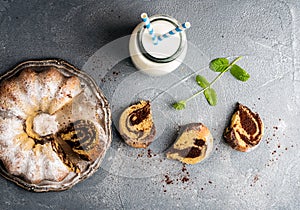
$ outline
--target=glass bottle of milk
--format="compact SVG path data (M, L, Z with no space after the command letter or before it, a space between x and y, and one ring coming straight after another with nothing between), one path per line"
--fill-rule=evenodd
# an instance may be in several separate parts
M173 35L158 42L155 46L152 41L152 38L148 31L143 22L136 26L136 27L132 33L129 43L129 50L132 61L136 67L138 69L152 76L159 76L167 74L171 72L177 68L183 61L185 57L187 50L187 43L185 31L180 32ZM171 17L164 15L153 15L155 16L149 17L149 19L156 35L156 36L165 34L166 33L180 25L178 21Z

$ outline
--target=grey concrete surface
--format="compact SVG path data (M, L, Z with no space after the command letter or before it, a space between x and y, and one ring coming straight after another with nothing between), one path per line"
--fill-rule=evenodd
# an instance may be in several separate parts
M49 0L0 0L0 71L3 73L22 61L30 59L61 58L84 70L94 78L110 102L113 113L113 143L100 168L93 176L64 192L38 193L27 192L14 184L0 177L0 209L300 209L300 133L299 129L300 115L300 2L295 0L251 0L171 1L163 0L101 1L91 0L87 1L71 0L59 1ZM154 78L141 74L136 70L128 57L128 37L133 29L140 21L139 17L142 12L146 12L150 15L161 13L170 15L181 21L190 21L192 26L187 32L189 43L189 50L185 61L176 71L164 77ZM178 127L187 123L201 121L210 128L215 140L213 153L207 160L196 165L184 166L181 163L165 159L164 152L174 140ZM125 107L140 98L152 100L154 119L158 129L156 141L147 149L132 149L125 145L119 136L116 127L118 116ZM249 153L236 152L223 142L222 133L227 124L236 102L241 102L260 114L265 124L265 134L263 140L257 149ZM233 79L229 73L214 85L220 100L215 108L208 105L202 95L189 102L187 109L181 112L173 110L170 106L173 101L185 98L199 89L194 81L194 76L200 73L211 79L217 75L207 68L209 61L217 57L231 57L240 55L245 57L238 63L250 73L251 79L244 84Z

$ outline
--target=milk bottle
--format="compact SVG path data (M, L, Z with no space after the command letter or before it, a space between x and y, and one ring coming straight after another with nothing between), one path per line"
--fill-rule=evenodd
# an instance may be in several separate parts
M177 33L161 41L156 45L153 44L151 34L150 36L143 22L136 26L136 27L132 33L129 43L129 50L132 61L136 68L149 75L154 76L159 76L167 74L171 72L177 68L183 61L187 51L187 43L185 31L180 32L182 33ZM171 17L164 15L155 15L149 18L155 34L158 36L166 33L180 25L178 21Z

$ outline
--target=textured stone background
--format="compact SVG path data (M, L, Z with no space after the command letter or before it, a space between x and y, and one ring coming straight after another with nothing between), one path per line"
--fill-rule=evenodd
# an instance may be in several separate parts
M31 193L0 177L0 209L177 209L300 209L300 142L299 124L300 120L300 1L255 0L169 1L165 0L141 1L92 1L68 0L63 1L43 0L0 0L0 71L3 73L22 61L30 59L57 58L64 59L87 72L94 78L110 102L113 113L113 142L100 169L90 178L67 191L56 193ZM189 50L185 63L171 74L160 78L151 78L136 71L128 57L128 36L138 23L141 12L146 12L150 15L159 13L170 15L181 21L191 21L192 27L188 30ZM115 127L116 120L121 111L131 103L141 98L153 100L154 118L158 128L157 138L149 150L138 150L127 147L119 137ZM164 151L174 140L178 126L198 120L209 127L215 139L213 154L202 163L192 166L184 166L178 162L164 159ZM187 109L181 112L175 111L169 105L176 100L183 99L199 89L193 80L195 74L200 73L210 78L217 76L206 68L210 60L217 57L243 55L244 59L239 62L251 75L251 79L246 83L235 81L228 73L215 86L220 101L216 107L208 106L203 96L199 96L189 104ZM233 150L223 142L222 133L228 121L236 102L240 102L260 113L266 127L264 139L258 148L252 152L245 154Z

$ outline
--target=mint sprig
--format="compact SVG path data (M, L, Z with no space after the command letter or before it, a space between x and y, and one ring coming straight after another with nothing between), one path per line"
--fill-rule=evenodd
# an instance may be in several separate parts
M181 110L186 108L186 103L200 94L203 93L207 101L211 106L215 106L217 103L217 96L216 92L212 87L226 72L230 70L230 72L236 79L244 82L248 80L250 76L246 71L239 66L235 64L238 61L243 57L239 56L230 63L228 59L224 58L219 58L215 59L210 62L209 67L212 71L219 72L220 72L218 76L211 82L208 82L204 76L198 75L196 77L196 81L201 88L202 86L202 89L190 97L184 100L179 101L173 104L173 107L177 110Z

